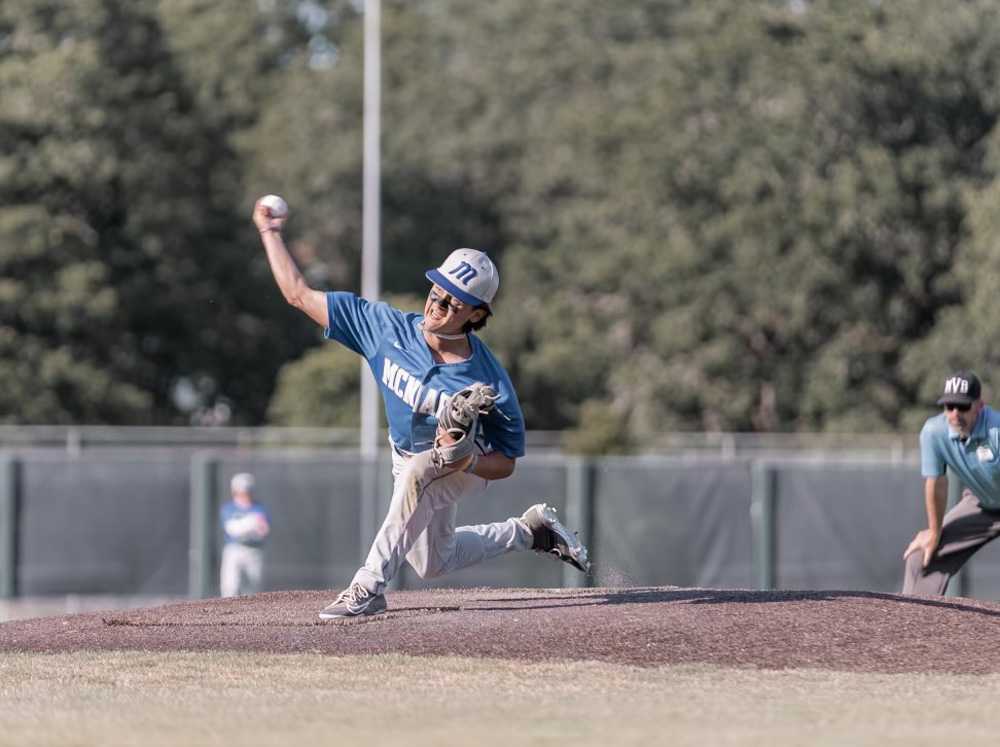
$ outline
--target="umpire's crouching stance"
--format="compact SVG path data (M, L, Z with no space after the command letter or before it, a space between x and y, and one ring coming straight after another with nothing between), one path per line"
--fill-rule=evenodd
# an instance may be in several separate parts
M1000 414L982 403L980 380L971 371L961 371L946 379L938 404L943 406L943 412L927 420L920 434L921 458L928 526L914 537L905 552L904 594L943 595L949 581L975 552L1000 534ZM947 492L946 467L966 486L959 503L945 515Z

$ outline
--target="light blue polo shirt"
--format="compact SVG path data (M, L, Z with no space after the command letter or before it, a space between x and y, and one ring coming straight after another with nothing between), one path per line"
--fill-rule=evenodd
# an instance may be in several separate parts
M980 504L987 509L1000 510L1000 414L988 406L983 406L966 443L961 442L957 433L953 432L947 422L946 414L942 413L928 419L922 429L920 435L922 475L926 478L943 476L947 466L980 500Z
M474 334L467 335L473 353L466 361L444 364L435 361L420 329L423 315L403 312L383 302L374 303L349 292L331 292L327 294L328 324L324 335L341 343L367 360L382 393L390 437L395 445L408 452L422 452L432 447L437 425L436 413L443 396L449 396L476 382L490 384L499 396L494 411L480 419L482 437L491 448L515 459L525 454L524 421L517 397L507 373L485 344Z

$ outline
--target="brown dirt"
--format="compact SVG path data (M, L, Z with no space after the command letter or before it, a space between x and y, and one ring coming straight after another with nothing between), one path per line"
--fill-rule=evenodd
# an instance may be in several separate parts
M527 660L594 660L643 666L695 663L774 669L805 667L848 671L1000 673L1000 604L966 599L920 598L865 592L769 592L658 587L615 589L445 589L389 593L389 612L373 618L320 622L316 613L335 596L329 592L269 592L248 597L192 601L142 609L21 620L0 624L0 652L49 652L90 650L314 652L331 656L388 653L513 658Z

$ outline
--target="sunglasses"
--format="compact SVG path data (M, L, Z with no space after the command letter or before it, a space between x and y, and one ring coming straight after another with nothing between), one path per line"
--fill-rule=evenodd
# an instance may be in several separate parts
M448 294L440 295L433 289L429 292L429 296L432 303L439 305L446 309L450 309L456 313L459 313L466 308L465 304L456 302L453 297Z
M962 404L948 403L943 406L948 411L956 410L960 412L968 412L971 408L971 404Z

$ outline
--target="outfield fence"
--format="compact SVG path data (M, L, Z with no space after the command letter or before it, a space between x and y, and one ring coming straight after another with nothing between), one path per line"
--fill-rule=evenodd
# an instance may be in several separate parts
M393 587L484 586L521 587L667 585L721 588L844 589L895 592L901 587L901 551L925 522L918 458L904 439L878 451L855 439L836 449L804 438L797 444L733 439L721 447L717 435L691 434L678 448L634 457L583 458L562 453L551 435L534 436L536 445L509 479L492 483L485 494L459 507L459 523L479 524L519 515L531 502L551 502L588 543L597 571L589 578L558 562L544 562L530 553L507 556L440 579L422 580L406 568ZM204 429L169 429L169 439L151 430L110 429L101 435L80 431L72 438L51 428L42 441L0 432L0 599L83 594L164 597L209 597L218 593L217 573L222 539L217 513L232 474L248 470L256 475L258 496L271 512L273 529L266 552L265 589L341 588L362 560L384 514L391 491L389 451L372 460L361 459L355 443L316 431L307 438L278 430L238 436ZM1000 599L1000 552L989 547L976 557L949 593Z

